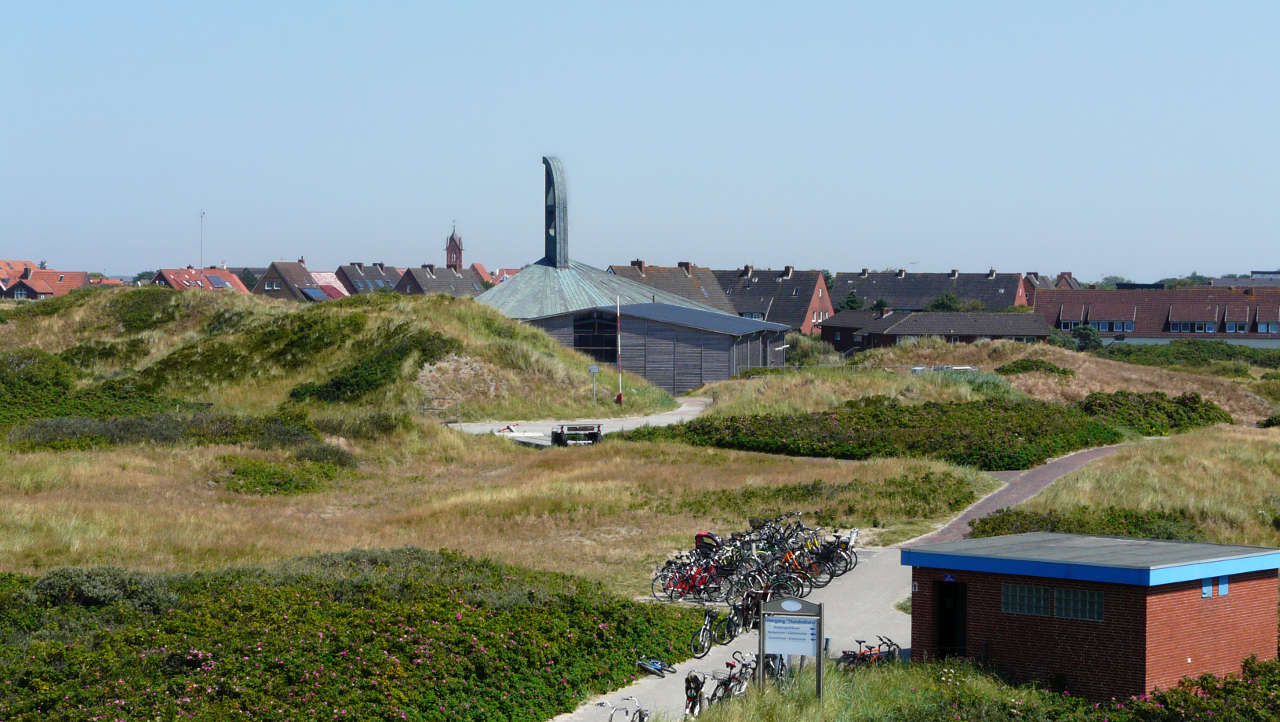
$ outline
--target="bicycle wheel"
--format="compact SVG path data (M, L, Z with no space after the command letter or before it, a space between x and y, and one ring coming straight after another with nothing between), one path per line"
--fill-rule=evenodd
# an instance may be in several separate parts
M671 601L672 599L668 585L673 575L671 572L661 572L654 576L651 585L651 592L656 601Z
M732 613L717 621L713 629L713 637L716 643L722 645L728 645L737 635L737 621Z
M710 628L705 625L695 633L691 639L690 647L692 655L696 658L703 658L710 650L712 646L712 633Z
M651 718L648 710L641 709L637 709L630 718L630 722L649 722Z
M850 549L845 550L851 559L848 569L851 572L857 565L858 561L858 557L854 549L850 548Z
M710 695L707 701L708 706L714 705L727 699L731 696L729 680L720 680Z
M698 697L687 701L686 715L690 717L697 717L704 710L705 702L704 698L700 695Z

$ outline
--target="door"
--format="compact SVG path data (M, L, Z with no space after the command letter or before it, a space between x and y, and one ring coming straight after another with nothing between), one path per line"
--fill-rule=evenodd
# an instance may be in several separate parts
M958 582L935 582L935 596L937 600L936 621L938 657L966 656L967 584Z

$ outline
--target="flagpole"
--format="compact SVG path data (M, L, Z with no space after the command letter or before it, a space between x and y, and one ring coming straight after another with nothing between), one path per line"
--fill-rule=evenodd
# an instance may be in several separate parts
M622 360L621 337L621 323L620 296L616 296L616 329L617 351L618 385L618 392L616 402L621 405L623 399L622 376Z

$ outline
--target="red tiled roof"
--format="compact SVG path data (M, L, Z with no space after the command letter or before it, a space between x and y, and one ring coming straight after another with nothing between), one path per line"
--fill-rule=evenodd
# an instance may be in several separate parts
M0 260L0 284L5 285L10 285L22 277L24 271L29 268L33 270L37 270L37 266L33 263L29 261L11 260Z
M331 299L336 299L346 297L348 294L338 286L324 284L326 285L320 285L320 289Z
M493 279L491 275L487 270L483 264L477 262L470 265L484 282L488 284L493 284ZM407 272L407 268L406 270L402 272Z
M42 294L54 294L54 288L48 283L42 280L32 279L23 280L23 283L36 292Z
M47 284L53 296L62 296L73 290L85 287L88 283L88 272L81 271L77 272L67 272L48 269L27 270L27 278L32 281L41 281Z
M1104 302L1090 304L1087 311L1088 320L1127 321L1135 321L1138 307L1131 303L1120 303L1104 301Z
M116 278L109 278L104 277L100 278L92 278L88 280L88 285L99 286L116 286L123 285L123 280Z
M1120 318L1104 318L1113 314L1112 309L1133 307L1134 328L1126 334L1134 337L1176 338L1194 338L1204 340L1233 340L1252 337L1276 338L1276 334L1257 334L1253 326L1246 334L1234 333L1226 335L1225 323L1247 323L1251 321L1280 322L1280 289L1259 288L1235 289L1208 286L1173 289L1069 290L1037 289L1034 310L1049 323L1056 326L1060 321L1079 321L1084 319L1071 314L1078 310L1085 310L1088 320L1129 320L1127 316ZM1168 324L1172 322L1217 322L1214 333L1171 333Z
M239 293L249 293L247 289L236 275L228 270L217 268L179 268L177 269L160 269L152 283L162 279L164 284L178 290L194 289L209 290L229 290ZM220 286L215 282L209 281L211 277L219 279L224 285Z

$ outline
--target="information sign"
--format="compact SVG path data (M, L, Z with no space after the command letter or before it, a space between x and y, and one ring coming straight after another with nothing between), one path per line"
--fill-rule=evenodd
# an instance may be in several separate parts
M766 654L795 655L817 657L819 653L819 619L815 617L785 616L768 615L764 617L766 626Z

